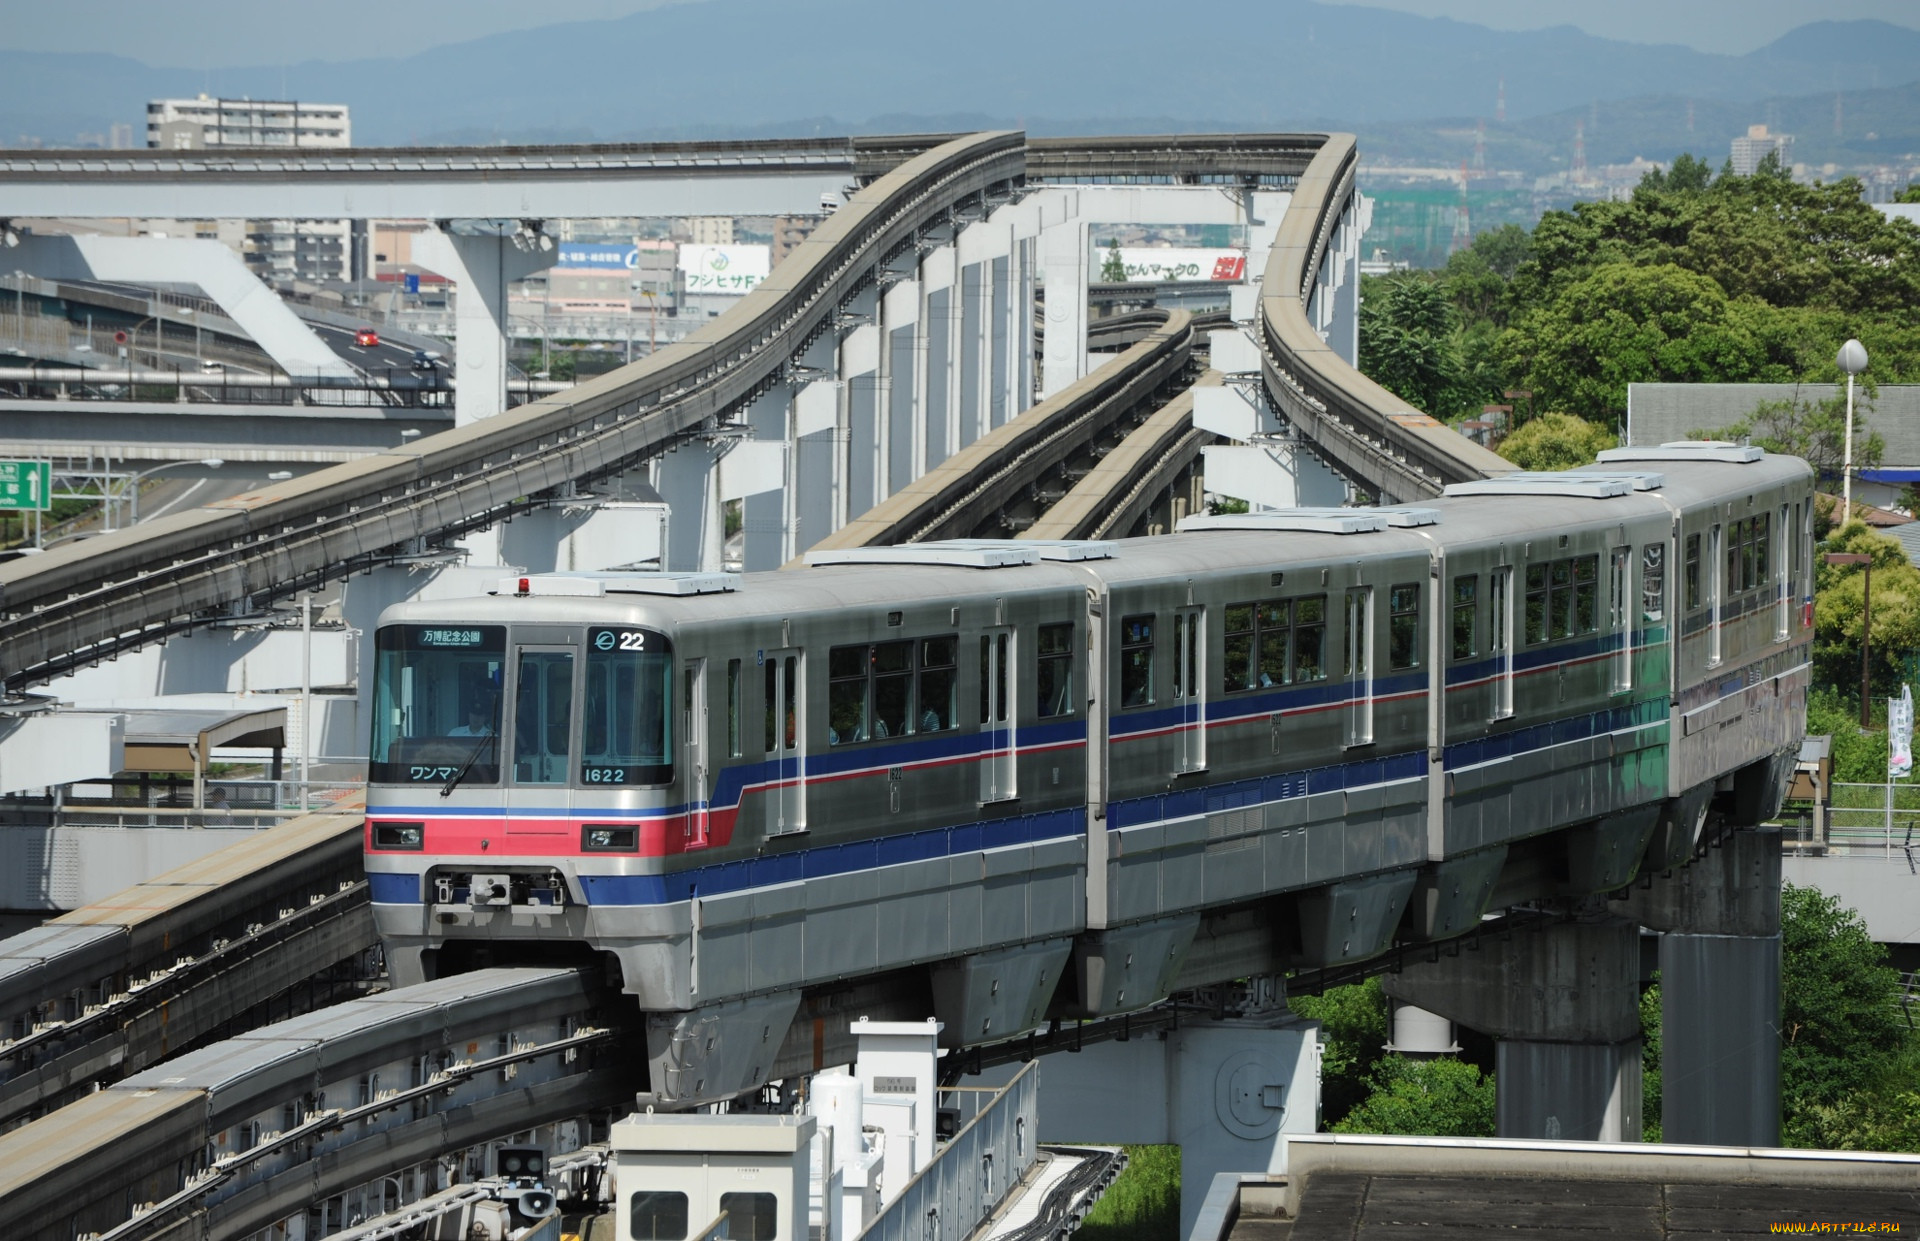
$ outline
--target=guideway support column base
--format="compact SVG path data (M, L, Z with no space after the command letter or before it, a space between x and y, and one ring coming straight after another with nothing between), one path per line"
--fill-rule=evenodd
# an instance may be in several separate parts
M1673 1143L1767 1147L1779 1145L1780 1109L1781 936L1780 931L1781 855L1777 828L1734 831L1684 867L1631 892L1625 911L1647 928L1663 932L1659 947L1662 1019L1662 1140Z
M1502 1137L1569 1140L1636 1141L1641 1137L1641 1080L1638 1005L1638 929L1630 919L1585 912L1574 919L1488 938L1452 957L1412 965L1383 979L1387 995L1495 1036L1497 1040L1497 1134Z

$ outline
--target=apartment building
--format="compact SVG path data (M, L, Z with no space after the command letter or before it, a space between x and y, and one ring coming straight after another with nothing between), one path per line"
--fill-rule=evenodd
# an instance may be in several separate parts
M201 95L193 99L156 99L147 104L147 146L152 149L175 150L286 148L343 148L351 145L350 113L346 105L270 100L230 99ZM272 283L345 281L353 277L354 226L349 220L246 220L240 231L239 253L257 276Z

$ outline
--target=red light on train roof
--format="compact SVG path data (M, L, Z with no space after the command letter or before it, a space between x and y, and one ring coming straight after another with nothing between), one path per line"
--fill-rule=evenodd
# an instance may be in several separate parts
M524 597L531 593L530 586L530 579L526 577L522 577L518 579L517 594Z

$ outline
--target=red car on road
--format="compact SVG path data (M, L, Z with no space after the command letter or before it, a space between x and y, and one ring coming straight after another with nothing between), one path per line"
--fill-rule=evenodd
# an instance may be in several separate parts
M363 347L377 347L381 341L376 331L369 327L363 327L356 332L355 339L356 345Z

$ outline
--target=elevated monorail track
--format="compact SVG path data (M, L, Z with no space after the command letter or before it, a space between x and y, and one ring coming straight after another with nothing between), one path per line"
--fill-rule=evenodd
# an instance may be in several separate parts
M1007 533L1000 516L1013 499L1040 489L1043 480L1058 476L1072 458L1088 454L1090 445L1184 377L1195 346L1194 317L1185 312L1159 313L1160 324L1112 362L978 440L815 546L828 550L974 536L996 537Z
M1188 388L1161 407L1104 457L1018 538L1042 540L1123 538L1142 518L1156 497L1199 455L1201 449L1220 437L1191 424L1195 388L1219 385L1223 380L1218 371L1208 370Z
M631 1019L622 1004L585 972L550 969L492 969L356 1000L202 1048L0 1137L0 1234L19 1241L64 1241L87 1232L118 1241L152 1237L221 1239L245 1236L319 1201L404 1168L499 1137L632 1102L640 1058L624 1045Z
M1351 135L1237 135L1026 140L1013 132L944 139L912 136L803 144L687 144L639 149L502 150L488 155L545 176L561 165L585 178L608 160L665 168L723 167L736 160L821 160L867 184L736 309L669 350L571 390L485 421L136 528L0 566L0 676L13 692L233 613L346 576L407 550L484 528L568 487L621 472L725 420L790 375L793 357L839 321L846 304L928 236L1036 181L1090 180L1148 184L1285 185L1294 192L1266 273L1258 324L1265 382L1272 398L1324 457L1385 499L1434 495L1443 484L1505 471L1506 464L1360 376L1320 339L1306 313L1319 268L1352 198L1356 148ZM373 177L395 161L440 164L435 175L491 175L477 153L455 151L352 153ZM163 152L82 158L75 176L160 175ZM46 176L36 153L0 159L0 188L9 170ZM243 175L291 175L326 162L275 156L284 166Z
M318 986L297 997L290 989L317 976L330 976L377 945L361 863L362 815L355 809L296 819L10 938L0 948L0 1129L38 1115L214 1037L292 1012L304 1003L327 1003L334 989Z
M962 206L1016 191L1025 172L1021 135L991 132L944 144L877 179L830 219L733 311L672 349L550 399L347 465L0 568L0 663L8 688L17 689L182 630L211 613L322 583L372 563L387 549L488 526L556 487L616 474L742 407L781 380L791 358L831 325L842 304L875 281L880 267Z
M1359 159L1353 135L1327 134L1294 188L1294 202L1283 219L1265 271L1257 327L1267 393L1278 409L1338 470L1373 487L1382 499L1405 501L1438 496L1446 485L1511 472L1515 467L1394 395L1347 364L1316 331L1306 311L1317 276L1352 193Z

